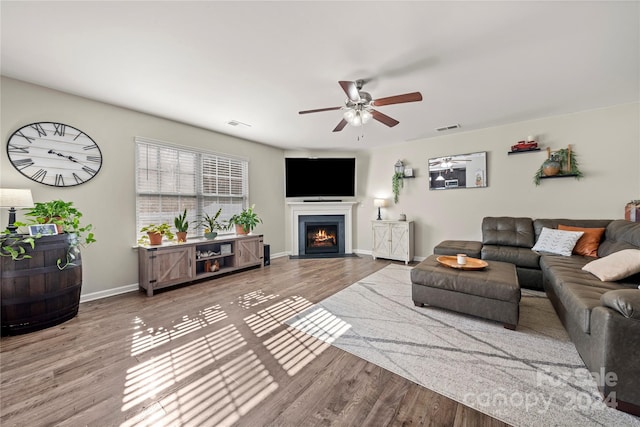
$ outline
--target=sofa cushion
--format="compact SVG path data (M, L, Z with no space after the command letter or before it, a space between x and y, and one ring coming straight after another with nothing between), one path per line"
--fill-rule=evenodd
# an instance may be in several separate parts
M592 228L606 228L613 221L609 219L534 219L533 224L536 240L539 236L543 227L552 228L558 228L559 224L570 226ZM607 235L607 231L605 231L605 239Z
M584 233L575 246L572 252L573 254L593 257L597 257L597 251L605 231L605 227L597 228L592 228L568 226L567 225L559 224L557 229L568 231L581 231Z
M530 248L534 245L535 239L532 219L523 217L484 217L482 223L482 233L483 237L482 242L485 245L498 245Z
M481 253L482 260L490 260L508 262L514 264L519 267L523 267L539 269L539 261L540 255L529 248L525 248L509 246L489 245L483 245Z
M571 256L573 250L579 238L585 233L582 232L566 231L548 228L544 227L541 232L539 237L532 249L533 251L545 253L556 254L566 256Z
M582 270L589 272L598 278L602 281L615 281L623 279L640 272L640 249L625 249L590 262L583 266Z
M625 249L636 249L640 247L640 222L633 222L625 220L612 220L606 227L605 234L605 238L601 243L598 249L598 256L603 257L618 251Z

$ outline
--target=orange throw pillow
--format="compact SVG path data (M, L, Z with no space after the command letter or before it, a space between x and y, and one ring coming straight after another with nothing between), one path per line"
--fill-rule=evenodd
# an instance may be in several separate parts
M585 232L577 242L573 250L573 254L574 254L592 257L598 257L597 252L600 242L605 231L605 228L588 228L560 225L558 225L558 230L573 231L580 231Z

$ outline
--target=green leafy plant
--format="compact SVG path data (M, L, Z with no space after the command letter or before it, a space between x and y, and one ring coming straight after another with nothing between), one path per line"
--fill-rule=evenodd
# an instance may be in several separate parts
M209 214L205 212L200 221L198 222L197 226L203 228L206 233L208 229L211 232L218 230L225 230L229 229L231 224L225 224L219 221L218 220L222 211L221 207L213 216L207 215Z
M570 175L575 176L576 179L583 177L583 173L579 169L575 153L567 148L563 148L553 152L547 160L557 161L560 165L560 175ZM536 186L540 185L541 177L544 177L544 161L543 163L536 172L533 178L533 181ZM571 167L568 167L569 163Z
M47 202L36 202L33 207L25 210L25 215L32 218L33 223L38 224L52 223L57 225L62 232L69 234L69 248L67 252L65 260L57 259L57 265L60 270L70 265L74 265L73 262L79 254L80 248L96 242L92 224L83 225L80 220L83 215L78 209L73 206L73 202L66 202L62 200L54 200ZM21 226L30 224L16 223Z
M0 233L0 256L10 257L15 261L31 258L27 251L26 247L30 245L31 249L35 248L35 239L39 238L41 235L29 236L11 234L9 230L6 230ZM16 223L17 227L22 223Z
M166 223L162 223L157 225L155 224L150 224L141 228L139 232L155 234L160 234L167 237L170 240L175 237L171 230L170 225ZM149 242L148 234L143 236L137 241L140 243L145 243Z
M244 210L239 214L233 215L229 220L229 226L234 225L242 227L244 233L248 233L256 227L258 223L262 223L262 218L261 220L254 210L255 205L252 206Z
M174 218L174 225L178 232L187 232L189 227L189 223L186 219L187 213L186 208L183 213Z
M398 204L400 190L403 186L404 179L404 175L401 173L394 173L393 177L392 178L392 192L394 196L394 203Z

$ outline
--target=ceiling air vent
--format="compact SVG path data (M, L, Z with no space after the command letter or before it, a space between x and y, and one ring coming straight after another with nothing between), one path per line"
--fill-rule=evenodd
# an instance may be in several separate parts
M226 123L231 126L238 126L251 127L251 125L235 120L230 120L230 121Z
M450 125L442 127L436 128L436 131L445 131L459 128L462 127L458 124L452 124L454 125Z

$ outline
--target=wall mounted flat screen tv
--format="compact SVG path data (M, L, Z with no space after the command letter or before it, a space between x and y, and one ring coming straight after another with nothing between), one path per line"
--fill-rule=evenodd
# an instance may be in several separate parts
M356 191L356 163L355 158L285 158L285 197L307 197L312 198L335 197L355 197Z

